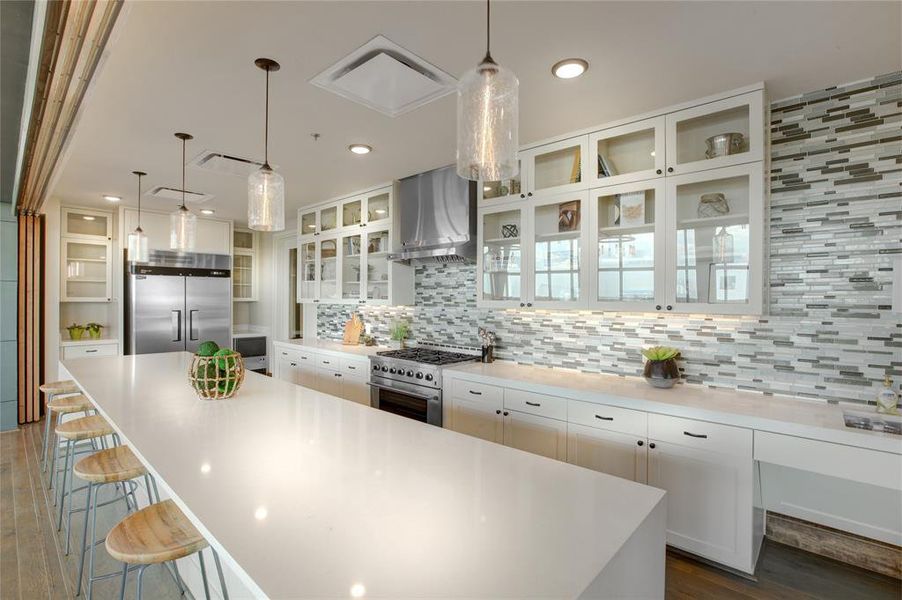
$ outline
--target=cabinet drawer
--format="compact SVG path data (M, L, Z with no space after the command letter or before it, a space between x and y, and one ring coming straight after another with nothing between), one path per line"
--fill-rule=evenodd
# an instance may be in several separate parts
M317 367L337 371L341 370L341 359L331 355L316 355L315 359Z
M298 362L300 354L298 350L294 349L289 349L282 347L275 347L276 359L283 359L287 360L291 362Z
M118 354L118 344L103 344L101 345L90 345L68 346L64 348L63 358L68 359L88 357L107 356L114 356Z
M567 420L567 403L566 399L514 389L504 389L504 408L565 421Z
M752 458L752 430L707 422L656 414L648 414L648 438L658 440L689 447L742 457Z
M359 378L367 378L368 380L369 361L363 361L352 359L346 359L344 358L339 361L340 367L340 371L350 377Z
M572 423L629 434L642 438L647 437L647 416L645 412L586 402L572 400L568 402L568 415L567 420Z
M453 396L467 399L482 399L492 403L501 403L503 396L503 388L495 386L455 379L452 385L452 392Z

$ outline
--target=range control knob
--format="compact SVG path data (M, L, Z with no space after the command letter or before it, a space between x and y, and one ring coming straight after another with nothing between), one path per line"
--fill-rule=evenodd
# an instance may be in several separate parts
M406 376L411 377L415 376L414 375L414 373L412 370L408 370L406 373Z
M386 372L388 371L388 367L384 366L382 366L381 369L382 372Z
M422 379L424 375L423 374L422 372L417 372L415 376L416 376L417 379Z
M375 365L374 363L373 368L374 371L378 371L380 370L379 365Z
M426 381L432 381L433 379L433 375L431 374L426 374L425 377Z
M396 369L394 368L390 368L389 371L391 374L395 374L396 373Z

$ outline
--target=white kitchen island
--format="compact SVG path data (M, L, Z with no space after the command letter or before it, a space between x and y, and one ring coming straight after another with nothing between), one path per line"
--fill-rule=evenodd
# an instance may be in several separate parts
M63 366L204 535L253 596L276 598L470 598L663 598L665 558L664 491L420 423L250 372L236 398L217 401L198 400L187 383L188 352L66 360Z

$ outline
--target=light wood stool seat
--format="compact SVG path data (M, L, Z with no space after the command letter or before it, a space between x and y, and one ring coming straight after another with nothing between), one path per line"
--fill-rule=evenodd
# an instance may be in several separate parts
M92 415L67 421L58 425L55 430L56 434L61 437L70 441L78 441L90 439L113 434L114 430L106 420L100 415Z
M82 412L93 409L93 405L89 399L82 394L78 394L52 399L47 405L49 411L53 413L62 414L68 414L78 412Z
M41 392L49 394L67 394L80 392L80 389L74 380L64 380L62 381L50 382L42 384L39 388Z
M167 499L140 510L126 517L111 530L106 539L106 547L109 554L117 560L131 564L155 564L178 559L195 553L207 547L208 543L172 500Z
M142 476L146 473L146 469L134 454L128 446L118 446L96 452L80 460L74 467L74 472L79 478L92 483L105 483L122 482Z

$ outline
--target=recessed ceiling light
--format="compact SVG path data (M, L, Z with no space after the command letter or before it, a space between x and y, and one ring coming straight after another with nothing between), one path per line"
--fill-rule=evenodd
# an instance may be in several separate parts
M215 210L211 209L201 209L200 212L205 215L211 215L215 213Z
M111 202L117 202L121 201L121 197L112 195L104 195L103 198L108 201Z
M87 221L94 221L95 219L95 217L94 216L84 215L82 218Z
M372 151L372 147L368 145L362 144L351 144L348 148L351 152L357 154L361 155L370 153Z
M575 78L583 74L588 68L588 61L578 58L570 58L559 61L552 66L552 73L557 77L563 79L568 79Z
M492 187L488 185L486 185L483 187L483 191L486 192L490 192L492 189Z

